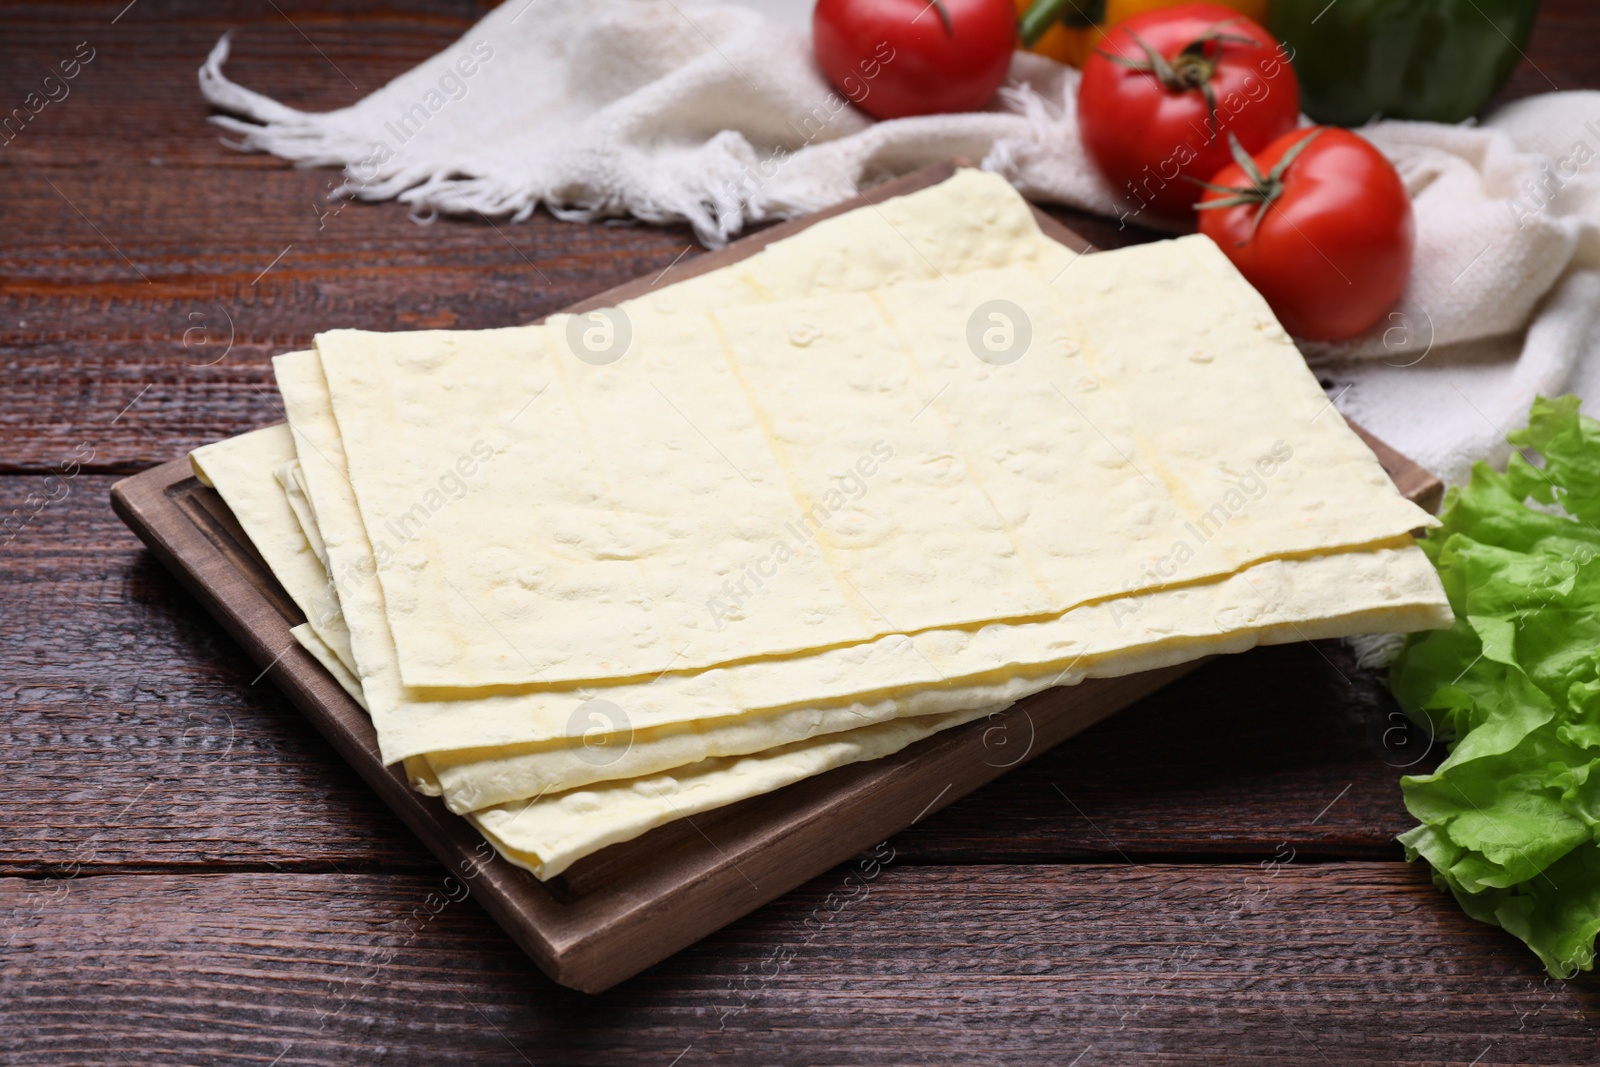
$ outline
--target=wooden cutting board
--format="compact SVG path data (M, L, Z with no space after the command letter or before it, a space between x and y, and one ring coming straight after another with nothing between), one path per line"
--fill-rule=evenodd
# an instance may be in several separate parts
M1002 713L939 734L885 759L848 766L742 803L675 822L581 860L560 877L544 883L498 857L464 819L447 812L441 801L412 792L399 768L382 767L370 719L288 632L303 620L217 494L196 481L186 456L123 480L111 490L113 508L452 872L439 892L455 899L469 891L548 975L564 985L590 992L602 991L964 796L992 779L1193 670L1198 663L1046 691ZM733 263L824 218L935 184L950 176L959 164L947 162L875 187L862 197L735 242L677 268L674 282ZM1362 432L1402 492L1431 510L1443 490L1436 477ZM573 305L573 312L608 306L650 290L655 279L642 278ZM1079 252L1093 251L1089 243L1044 213L1035 211L1047 234Z

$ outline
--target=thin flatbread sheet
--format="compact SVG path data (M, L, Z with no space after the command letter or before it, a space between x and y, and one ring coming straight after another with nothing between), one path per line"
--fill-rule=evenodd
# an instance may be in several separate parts
M537 842L542 840L547 843L541 847L544 847L558 857L562 855L562 849L568 847L560 843L562 839L559 830L559 819L548 823L535 819L532 824L539 828L535 831L531 831L536 835L523 842L525 844L532 844L538 847ZM611 817L600 820L599 824L594 827L594 832L604 836L614 835L617 831L611 828L613 824ZM838 744L851 744L855 743L853 739L846 738L846 736L841 734L836 738L824 742L824 746ZM1284 566L1296 566L1300 561L1288 561ZM1413 550L1409 550L1397 548L1390 550L1381 550L1384 551L1404 552ZM785 752L779 754L779 758L788 758L792 753ZM537 856L533 854L533 859L535 863L542 864L543 861ZM523 861L527 861L531 853L523 852L522 857ZM564 861L557 860L563 864L570 863L573 857L570 856ZM1420 609L1421 605L1412 605L1413 614ZM1404 595L1402 593L1395 598L1398 601L1404 601ZM626 817L637 822L637 815L630 815ZM816 756L815 752L806 758L815 761ZM670 804L667 806L673 808L675 812L682 809ZM1136 615L1141 612L1139 608L1134 608L1134 614ZM546 872L543 876L548 876L555 871L551 870ZM557 798L547 797L546 800L566 799L564 798ZM1309 636L1319 636L1321 635L1313 631ZM712 768L700 768L700 770L709 770ZM1437 611L1434 609L1433 614L1437 617ZM593 823L593 818L586 821ZM1259 590L1257 590L1257 596L1261 595ZM1348 624L1349 619L1343 620ZM1186 655L1179 658L1188 658ZM676 817L674 814L667 817ZM618 809L619 815L621 814L620 808ZM525 818L522 822L528 822ZM631 832L626 836L632 836ZM1125 608L1131 605L1124 605ZM1432 624L1437 624L1436 620ZM819 752L824 749L818 749ZM635 786L639 783L634 783Z
M275 476L277 468L296 462L297 454L292 434L287 424L277 424L195 449L190 462L199 481L217 490L321 643L352 674L355 669L348 630L322 558L316 553Z
M1182 561L1185 581L1220 575L1261 559L1376 543L1434 521L1396 492L1369 451L1338 418L1269 309L1206 238L1189 238L1098 255L1092 292L1053 290L1022 267L706 314L680 301L672 314L650 300L623 306L633 343L614 363L589 360L582 321L555 316L545 328L383 335L340 330L317 337L365 526L372 539L403 679L413 687L598 683L868 641L892 633L1056 615L1080 604L1164 584L1151 566L1196 530L1201 550ZM1299 473L1246 507L1231 508L1228 483L1277 450L1299 460ZM763 561L762 612L750 612L722 587L753 560ZM988 330L1031 335L1021 354L989 351Z
M594 726L595 700L615 716L618 730L642 731L701 719L736 728L742 716L813 707L846 727L861 716L936 714L1011 700L1092 674L1098 661L1117 653L1118 673L1138 666L1140 649L1178 650L1183 658L1205 655L1210 641L1259 624L1297 625L1304 613L1275 617L1284 601L1262 593L1272 587L1247 574L1186 621L1175 616L1172 604L1114 602L1027 626L937 631L806 656L765 659L713 671L666 674L647 683L573 690L462 694L463 700L418 700L399 683L372 559L352 496L336 465L342 449L314 354L300 352L274 361L296 437L308 438L301 463L335 572L361 677L387 763L414 755L581 738ZM1398 629L1437 626L1449 617L1441 588L1419 551L1404 536L1384 555L1367 558L1365 572L1349 562L1328 564L1329 582L1299 582L1317 606L1311 620L1348 613L1343 606L1370 593ZM1204 584L1152 594L1176 602L1219 595ZM1290 573L1309 564L1298 560L1284 566Z
M1000 704L957 712L893 720L771 747L748 756L708 758L651 775L610 780L562 793L542 788L533 800L516 800L471 813L472 822L507 859L545 880L559 874L579 859L673 820L758 795L848 763L885 756L932 734L1002 710L1007 705ZM1238 632L1211 647L1212 652L1242 651L1257 639L1263 643L1312 639L1397 620L1389 604L1400 598L1397 590L1380 588L1370 600L1378 606L1342 617L1280 624L1276 631ZM1316 581L1345 582L1350 576L1349 562L1333 558L1319 575L1300 564L1281 562L1265 565L1253 578L1256 597L1283 594L1325 603L1329 598ZM437 796L442 789L428 762L419 757L405 762L416 789ZM1146 653L1121 665L1128 670L1164 666L1162 653ZM1191 648L1164 648L1164 660L1176 663L1192 658ZM1392 571L1391 560L1373 559L1369 565ZM1314 580L1284 582L1290 571ZM1143 606L1131 602L1123 608L1137 613ZM1392 548L1384 553L1418 551Z
M315 630L307 624L303 623L291 628L291 636L323 666L341 687L362 709L366 711L365 697L358 679L339 659L330 647L317 636Z
M1404 547L1261 565L1221 583L1202 583L1106 605L1103 610L1078 609L1066 620L1102 637L1085 636L1084 649L1112 649L1119 633L1136 636L1119 668L1116 654L1096 654L1093 674L1102 677L1220 652L1240 651L1256 643L1300 640L1387 626L1406 629L1439 624L1441 601L1420 551ZM530 796L561 792L595 782L649 775L709 758L742 755L895 718L904 713L901 700L877 699L834 706L788 709L761 715L741 714L634 730L620 707L602 698L582 705L582 735L516 746L442 751L407 758L407 774L459 813ZM277 434L240 442L222 479L232 499L248 501L253 492L268 490L263 474L276 458ZM242 521L251 540L264 544L293 543L293 531L273 527L285 517L268 507L248 506ZM991 685L947 700L998 698L1028 691L1037 683L1027 677L1007 692ZM328 651L299 627L294 635L326 663ZM321 541L308 509L295 509L304 534ZM333 671L352 696L361 692L355 679ZM1005 636L1005 627L990 627L983 636L996 642ZM1274 606L1264 614L1250 610L1256 603ZM253 448L260 457L252 464L246 460ZM1239 626L1226 635L1217 627ZM1140 619L1150 629L1133 629Z
M1226 580L1070 611L1056 628L1080 627L1084 649L1111 647L1114 632L1142 634L1134 644L1040 673L1037 669L979 675L920 699L904 692L885 698L862 697L846 705L747 713L641 729L620 729L619 706L601 699L585 710L588 728L584 736L527 745L434 752L428 758L449 808L457 813L611 779L649 775L709 758L742 755L934 709L1018 699L1052 685L1072 684L1084 677L1107 678L1187 662L1202 656L1243 652L1252 647L1374 632L1405 632L1438 627L1446 616L1430 591L1434 579L1420 548L1394 547L1259 565ZM1148 628L1132 619L1145 616Z
M1005 704L940 715L896 720L791 745L752 756L708 760L653 778L610 782L556 796L517 802L473 813L467 817L505 858L544 881L561 873L573 863L609 845L636 838L654 827L760 795L848 764L885 757L933 734L1004 710Z
M304 488L304 483L297 460L283 464L275 469L274 474L311 548L326 572L328 568L327 554Z
M1328 402L1290 340L1207 238L1156 243L1097 256L1092 286L1058 292L1023 268L1003 268L873 291L716 310L724 351L798 486L831 485L828 494L803 494L804 520L825 557L885 627L908 633L938 614L962 585L1033 588L1058 611L1125 593L1232 574L1257 561L1381 543L1432 519L1399 494L1367 446L1341 423L1327 418ZM763 590L733 611L731 632L764 634L781 621L788 602ZM999 367L972 356L970 309L991 307L1000 344L1014 344ZM889 445L895 460L875 475L835 484L828 476ZM947 508L926 509L931 497L958 485L964 494ZM806 336L803 358L780 341ZM809 413L824 407L832 418L820 426ZM1153 294L1162 297L1162 315L1148 313ZM849 387L817 390L817 382L845 382ZM766 564L783 565L776 547Z

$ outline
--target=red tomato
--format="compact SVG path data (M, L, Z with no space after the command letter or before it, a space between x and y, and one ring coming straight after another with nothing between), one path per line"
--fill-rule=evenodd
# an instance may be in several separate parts
M1282 46L1263 27L1231 10L1212 4L1190 4L1137 15L1111 28L1100 47L1085 61L1078 97L1079 122L1085 149L1109 182L1136 207L1125 218L1147 210L1170 217L1186 217L1199 191L1185 178L1204 180L1229 162L1227 134L1233 132L1248 151L1257 151L1296 126L1299 115L1299 84Z
M1320 127L1283 136L1250 159L1229 164L1212 178L1200 204L1200 231L1211 238L1268 302L1289 333L1311 341L1334 341L1353 337L1377 323L1402 294L1410 271L1414 246L1414 223L1410 198L1398 173L1385 157L1361 137L1343 129Z
M813 15L813 43L817 61L835 88L868 113L880 119L981 109L991 100L1006 75L1016 43L1016 19L1013 0L818 0Z

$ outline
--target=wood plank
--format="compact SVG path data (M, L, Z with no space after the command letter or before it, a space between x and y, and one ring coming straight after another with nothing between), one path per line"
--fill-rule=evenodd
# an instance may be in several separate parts
M0 686L6 713L0 721L0 805L8 813L0 840L0 870L47 873L72 860L96 869L156 869L214 864L312 869L435 869L437 863L316 733L242 651L143 549L104 503L112 478L82 474L70 479L0 478L0 522L31 516L14 536L0 532ZM91 854L76 855L77 845L93 838ZM33 515L30 500L52 502Z
M98 446L94 470L128 473L273 419L268 356L301 345L330 323L374 329L490 326L531 319L633 277L657 274L687 251L680 268L699 252L685 228L571 226L541 213L524 225L491 227L480 219L417 227L399 205L352 205L322 220L315 205L336 179L334 170L297 170L269 157L235 153L219 144L194 85L193 69L225 29L242 26L230 72L243 83L310 111L343 106L360 95L344 78L370 89L453 41L481 11L479 5L413 0L374 11L358 4L282 5L283 13L240 1L209 6L195 17L162 16L138 7L95 41L99 52L60 105L52 105L0 155L9 193L0 210L9 240L0 254L0 365L11 387L0 395L0 431L8 435L0 472L46 471L86 438ZM37 56L68 55L88 30L61 20L83 9L38 3L12 7L0 46L0 91L18 100L30 90ZM1103 249L1153 236L1079 213L1056 211ZM89 5L110 20L124 4ZM105 137L107 127L140 131L138 137ZM1562 9L1569 24L1587 17Z
M129 473L275 418L268 356L302 345L330 323L378 329L501 326L547 313L607 286L664 269L692 243L685 227L577 226L542 214L516 227L471 219L419 227L399 204L352 204L320 220L317 205L337 179L336 170L299 170L269 156L240 154L221 145L195 84L195 70L223 31L240 27L228 72L242 83L310 111L344 106L360 96L338 71L369 91L447 45L487 9L461 0L405 0L376 9L363 3L261 5L238 0L186 11L137 6L111 27L125 3L12 5L0 43L0 98L21 101L51 57L68 55L87 36L98 50L63 102L50 105L0 155L7 193L0 215L8 239L0 250L0 367L9 387L0 394L0 472L49 471L85 439L96 444L95 470ZM107 130L138 131L138 136L107 136Z
M220 863L402 868L431 863L425 852L227 636L103 505L113 478L79 475L0 552L0 593L12 607L0 615L0 689L13 709L0 727L14 833L0 836L0 871L46 870L81 832L106 824L138 790L158 781L144 803L163 814L127 824L95 850L97 867ZM1409 732L1377 673L1358 669L1343 646L1327 641L1223 657L1175 691L1156 695L909 831L900 851L918 862L965 862L978 857L1066 857L1257 852L1288 836L1302 853L1394 857L1391 837L1408 826L1394 777L1427 743ZM0 477L0 517L61 492L51 479ZM1305 822L1349 783L1349 793L1314 825ZM1057 786L1087 818L1066 807ZM1283 826L1282 810L1299 820Z
M533 318L639 274L659 275L690 243L681 231L574 226L543 216L512 231L479 221L424 228L408 222L398 205L352 205L320 235L310 207L324 180L302 170L264 173L223 172L218 195L198 200L177 235L147 203L126 204L125 196L147 197L164 177L97 173L89 178L31 173L7 184L30 218L50 220L51 253L0 252L0 367L10 387L0 395L1 471L47 471L86 441L96 447L92 470L122 472L143 469L203 443L281 418L268 361L276 353L308 346L314 333L332 323L375 329L497 326ZM77 204L108 204L93 220L152 283L145 283L47 183L46 177ZM141 221L136 235L112 221L119 210ZM247 217L237 207L246 198L263 205Z
M103 505L111 477L80 475L0 550L0 594L11 607L0 615L0 692L9 704L0 751L0 795L11 832L0 836L0 872L45 873L65 862L76 842L110 825L84 864L99 871L216 865L297 869L432 869L435 861L229 638ZM1233 856L1265 851L1285 839L1303 854L1381 858L1397 857L1392 836L1411 825L1400 802L1396 774L1425 743L1407 732L1377 673L1357 669L1342 645L1329 642L1228 656L1202 669L1180 689L1157 694L909 830L896 841L907 863L1166 855ZM0 518L63 490L47 478L0 478ZM137 815L111 823L148 786ZM1348 785L1349 789L1320 819L1310 821Z
M1533 957L1506 933L1468 919L1415 868L1401 864L1272 865L1273 855L1231 866L985 866L954 869L905 868L891 862L836 869L605 995L590 998L555 987L523 960L456 883L441 878L276 874L0 880L7 963L0 977L0 1051L32 1065L156 1060L297 1064L393 1063L698 1064L915 1062L919 1064L1156 1063L1388 1064L1593 1063L1600 997L1592 982L1546 982Z
M895 843L912 862L943 863L1179 857L1236 857L1270 852L1282 841L1304 856L1386 859L1402 857L1394 836L1416 824L1403 805L1398 779L1402 773L1426 773L1443 757L1443 748L1409 725L1383 686L1382 673L1356 668L1351 651L1336 641L1276 647L1221 659L1016 770L994 785L895 837Z
M9 704L0 788L13 832L0 838L0 871L44 873L64 862L75 841L110 823L145 786L139 814L101 837L87 865L103 871L211 864L320 869L417 869L435 862L237 647L98 502L110 479L81 476L74 494L47 511L0 558L0 594L18 608L0 615L0 675ZM909 863L1171 855L1224 856L1266 851L1283 839L1305 855L1396 857L1393 835L1411 825L1398 796L1397 773L1426 743L1408 732L1376 673L1358 670L1340 644L1265 649L1209 664L1180 688L1155 695L904 833L896 843ZM42 479L0 479L0 509L10 510L5 492Z
M1586 0L1542 0L1534 26L1523 55L1507 84L1491 103L1490 108L1535 94L1600 87L1600 53L1596 52L1595 43L1600 37L1600 9Z

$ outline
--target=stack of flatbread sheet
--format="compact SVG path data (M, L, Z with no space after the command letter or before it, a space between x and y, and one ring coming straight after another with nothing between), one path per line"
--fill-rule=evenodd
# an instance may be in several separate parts
M941 185L821 222L738 263L601 311L512 329L381 334L338 329L273 362L288 422L196 450L194 470L220 493L307 620L293 632L371 715L384 760L474 824L507 859L547 879L585 855L669 821L753 796L848 763L881 757L1051 686L1139 671L1266 643L1448 626L1444 590L1409 532L1434 521L1402 496L1326 399L1265 303L1206 238L1188 237L1084 258L1041 234L1028 207L1000 178L965 169Z

